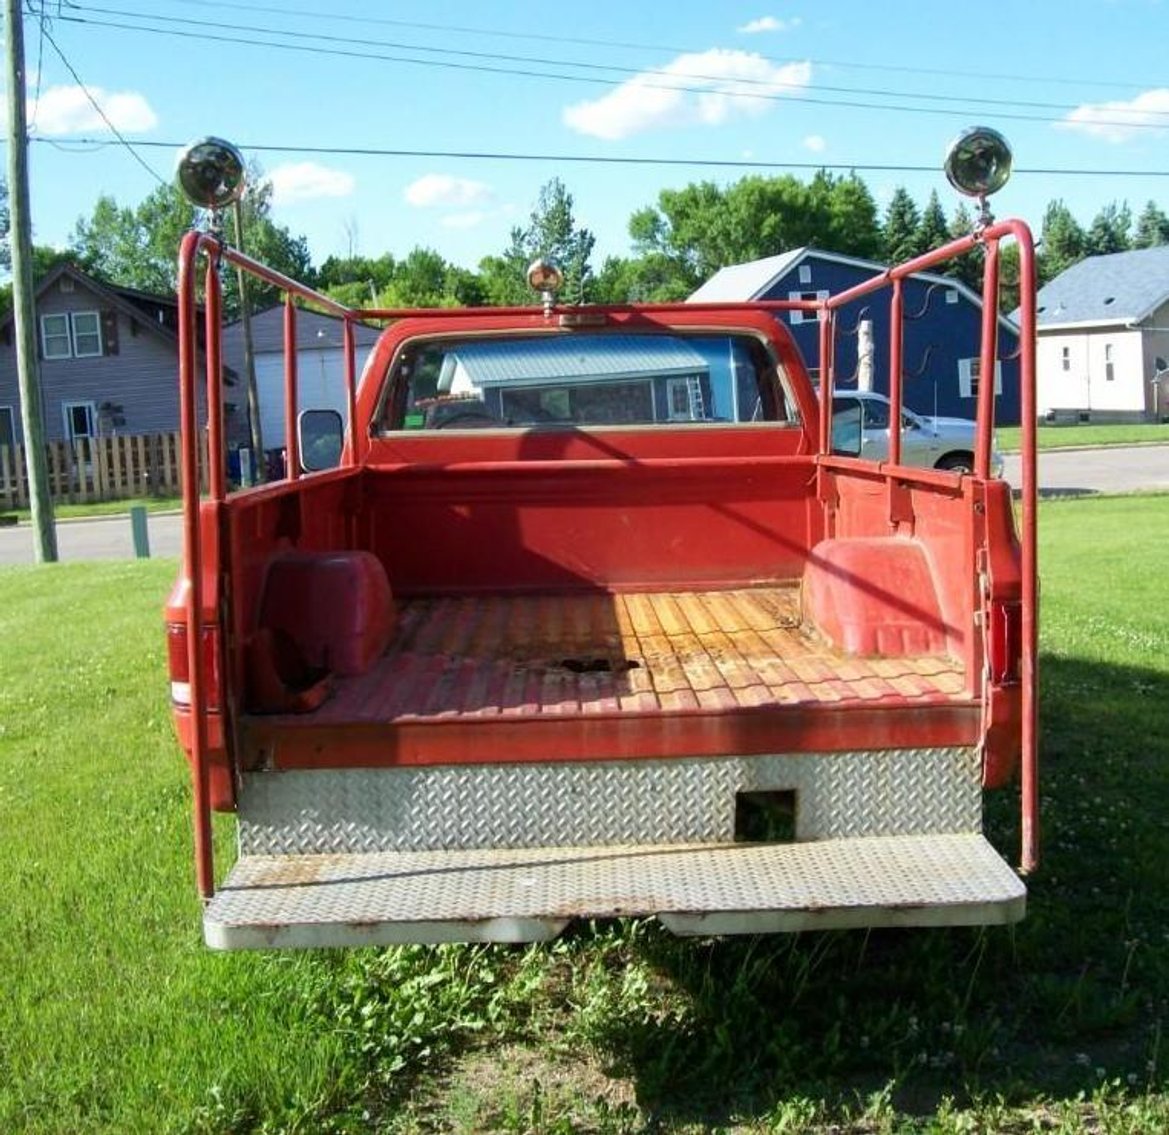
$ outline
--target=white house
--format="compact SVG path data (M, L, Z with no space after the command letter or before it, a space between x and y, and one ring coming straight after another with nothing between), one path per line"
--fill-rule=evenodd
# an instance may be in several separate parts
M1169 420L1169 245L1087 258L1059 275L1038 292L1037 394L1039 415L1050 420Z
M298 309L296 317L298 410L332 408L347 418L342 320L326 314ZM252 316L251 326L261 426L265 450L282 449L285 437L284 388L284 306L278 305ZM224 362L242 379L245 374L242 324L237 322L225 327L223 341ZM358 324L355 328L356 374L359 379L368 356L380 333L377 329ZM242 405L244 401L242 394L236 400Z

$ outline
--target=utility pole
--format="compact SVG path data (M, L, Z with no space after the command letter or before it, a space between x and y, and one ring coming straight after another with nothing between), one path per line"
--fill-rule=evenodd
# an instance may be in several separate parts
M237 268L238 287L240 300L246 382L246 395L252 452L253 467L257 484L266 480L266 467L251 328L250 301L247 288L247 276L242 268ZM242 210L241 201L237 198L233 203L233 210L236 248L244 252Z
M36 563L54 562L58 559L52 503L48 488L48 473L40 393L40 378L37 352L27 157L26 86L21 0L5 0L5 41L7 68L8 130L8 174L15 341L26 469L30 498Z

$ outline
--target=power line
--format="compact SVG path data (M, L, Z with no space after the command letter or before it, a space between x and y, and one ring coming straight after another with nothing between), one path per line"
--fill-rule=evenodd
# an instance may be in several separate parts
M244 152L294 154L324 156L414 158L482 161L678 167L883 173L938 173L938 166L887 163L763 161L742 159L632 157L554 153L535 153L329 146L265 143L237 143ZM1056 176L1169 178L1169 170L1022 167L1017 165L1013 169L1014 175ZM52 144L59 149L90 153L94 151L82 148L112 144L97 138L56 139L32 138L33 142ZM144 148L165 148L177 151L186 143L143 139L135 144Z
M312 46L204 32L195 32L72 15L60 17L67 22L198 41L235 44L250 47L261 47L308 55L322 55L454 70L566 81L611 87L620 84L612 80L519 68L495 67L480 63L461 62ZM968 113L927 107L884 105L852 100L818 98L806 95L758 93L735 91L733 97L775 102L781 101L867 111L882 110L905 113L968 117ZM1046 116L998 111L998 119L1049 123L1062 121ZM1163 129L1156 123L1095 119L1093 125L1110 125L1136 129ZM651 83L648 87L697 94L709 94L710 90L669 83ZM255 29L259 34L280 35L284 32ZM892 97L917 97L910 95L895 95ZM324 37L313 35L314 42ZM74 6L71 11L81 10Z
M300 9L249 3L236 3L229 0L169 0L169 2L196 6L201 9L214 8L352 23L401 27L440 32L606 48L686 54L700 54L706 49L593 38L562 36L533 32L515 32L495 28L401 20L374 16L357 16L331 11ZM816 65L851 70L862 70L939 77L1070 85L1129 90L1159 85L1163 80L1145 83L1048 76L966 71L947 68L929 68L813 58L806 61ZM797 60L770 57L759 53L768 62L783 65Z
M452 48L327 34L318 30L303 32L267 26L168 16L89 4L72 4L72 11L126 17L163 24L181 24L190 27L278 36L295 40L411 51L431 55L442 55L495 62L528 64L552 67L568 67L591 72L610 72L632 77L649 76L667 80L700 81L732 84L738 96L757 97L743 87L774 89L782 84L772 80L747 76L728 77L701 73L668 71L656 68L635 68L617 65ZM1067 111L1077 109L1073 104L901 91L878 88L841 87L817 83L816 90L831 93L917 100L930 102ZM668 86L667 88L699 93L695 88ZM758 97L787 98L784 94L766 95L761 92ZM1169 116L1169 112L1149 111ZM145 25L138 30L150 30Z
M149 165L122 134L106 114L104 110L96 100L45 26L45 17L41 14L42 34L94 109L119 142L146 171L162 185L170 184Z

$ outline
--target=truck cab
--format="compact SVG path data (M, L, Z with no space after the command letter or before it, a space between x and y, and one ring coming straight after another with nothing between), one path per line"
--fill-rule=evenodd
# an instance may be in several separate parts
M512 309L350 310L258 264L209 233L188 234L180 255L185 551L166 615L173 715L194 779L196 866L207 944L220 949L550 939L576 919L654 916L677 934L700 935L848 927L1005 923L1023 916L1026 888L982 834L982 793L1021 781L1022 871L1036 862L1034 442L1025 440L1022 518L992 466L993 397L981 399L969 471L912 465L896 430L880 460L834 445L832 349L835 315L852 297L766 303L594 307L560 304L552 266L533 265L540 303ZM286 476L260 486L233 490L224 479L221 371L212 317L203 376L195 374L196 265L214 317L223 260L286 290ZM299 405L294 345L299 302L333 311L347 329L346 415ZM1031 236L1020 222L987 223L979 231L867 284L865 302L897 301L901 278L983 245L991 296L1000 240L1018 242L1022 274L1033 283ZM777 314L796 304L821 323L818 385ZM239 852L226 874L214 863L209 818L214 810L236 814ZM1025 421L1034 399L1033 306L1024 298L1021 367ZM385 327L359 378L353 327L373 321ZM989 373L998 351L991 319L982 364ZM206 492L201 492L200 437L207 435ZM892 371L891 406L900 412L900 373Z

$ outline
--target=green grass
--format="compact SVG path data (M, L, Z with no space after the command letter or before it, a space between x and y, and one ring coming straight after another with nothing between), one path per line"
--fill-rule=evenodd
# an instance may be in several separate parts
M128 514L132 506L140 506L148 512L172 511L181 509L182 503L181 498L173 497L146 497L74 504L62 503L55 504L53 510L55 519L99 517ZM22 524L31 520L31 509L3 509L4 515L15 515Z
M1042 425L1037 429L1037 442L1040 449L1047 449L1077 447L1120 446L1155 443L1169 444L1169 424L1133 423L1132 424ZM1014 452L1020 449L1020 429L1016 427L1004 427L996 430L997 445L1003 452Z
M158 561L3 570L0 584L0 896L0 1131L51 1132L513 1131L535 1133L669 1131L923 1133L1096 1131L1135 1135L1169 1128L1165 1033L1169 991L1169 749L1169 617L1163 559L1169 496L1056 501L1042 505L1044 865L1031 882L1028 919L1013 929L814 934L719 941L677 941L648 922L579 927L550 946L413 948L292 955L213 955L201 946L191 866L188 787L168 719L158 611L173 568ZM988 799L989 833L1011 855L1018 833L1013 793Z

